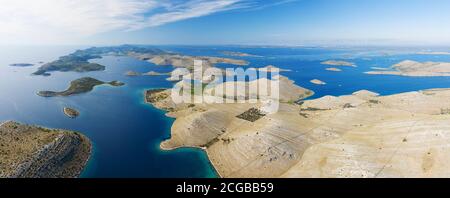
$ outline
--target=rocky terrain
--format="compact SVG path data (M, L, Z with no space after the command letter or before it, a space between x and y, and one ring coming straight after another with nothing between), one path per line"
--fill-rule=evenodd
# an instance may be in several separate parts
M41 128L43 127L25 125L15 122L9 121L0 125L0 177L5 178L69 178L78 177L85 166L90 156L92 147L90 141L84 136L78 133L69 131Z
M311 92L295 85L285 78L280 87L282 101L277 113L264 114L265 104L260 102L252 104L248 103L213 104L174 104L170 97L170 90L159 90L155 92L148 92L146 100L158 108L170 110L166 115L177 118L172 127L172 137L160 145L164 149L173 149L181 147L199 147L205 149L211 162L222 177L399 177L450 177L450 157L450 128L448 124L450 117L450 89L437 89L383 96L365 90L341 97L327 96L312 100L300 100L311 95Z

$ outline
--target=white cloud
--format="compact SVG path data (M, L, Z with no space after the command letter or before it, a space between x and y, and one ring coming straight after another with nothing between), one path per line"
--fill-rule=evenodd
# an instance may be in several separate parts
M17 43L29 44L38 43L76 43L86 37L105 32L109 32L114 30L131 31L145 28L158 26L173 22L207 15L228 10L247 8L256 8L273 4L279 0L0 0L0 44Z
M177 0L173 1L165 0L32 0L0 0L0 43L56 43L70 40L75 41L78 39L100 33L115 30L135 30L143 28L157 26L172 22L190 18L203 16L231 8L244 0L218 0L214 1L206 0Z

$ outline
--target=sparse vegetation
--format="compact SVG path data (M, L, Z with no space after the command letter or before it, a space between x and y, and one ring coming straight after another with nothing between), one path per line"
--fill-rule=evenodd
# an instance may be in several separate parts
M243 113L235 117L252 122L254 122L265 116L264 112L263 114L259 109L254 108L250 108L250 109Z
M450 114L450 108L444 108L446 109L441 109L441 113L439 114L443 115L447 115Z
M80 134L61 130L52 130L41 127L24 125L12 121L1 124L0 131L0 177L25 177L29 178L42 177L77 177L85 166L86 162L90 155L91 147L89 140Z

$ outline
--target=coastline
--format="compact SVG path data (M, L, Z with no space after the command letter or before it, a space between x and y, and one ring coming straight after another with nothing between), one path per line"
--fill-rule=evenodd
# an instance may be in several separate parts
M174 131L174 125L177 126L175 123L190 113L196 112L200 113L200 116L205 116L209 117L206 109L212 108L213 109L210 116L214 117L223 115L227 116L226 120L231 121L230 119L234 119L239 123L243 124L248 122L251 123L255 122L246 119L233 116L236 113L240 114L254 108L256 106L258 108L264 108L261 103L256 103L258 104L247 104L234 105L231 109L227 108L227 104L207 106L196 105L190 109L187 104L182 104L181 106L173 107L174 111L162 111L166 113L166 117L170 117L175 119L170 130L170 136L166 138L160 143L159 148L164 151L171 151L184 148L188 148L199 149L205 152L208 162L215 171L218 176L222 178L227 177L233 177L229 175L226 177L227 171L229 174L229 167L223 165L220 160L215 157L217 155L216 148L222 146L218 142L234 141L234 139L225 134L224 128L222 131L223 135L215 134L218 136L211 136L211 133L203 135L204 137L192 144L194 142L183 142L185 138L190 138L191 137L177 138L177 143L173 144L169 141L173 140ZM281 102L285 105L291 104L290 101L308 98L313 95L312 91L298 86L291 80L283 76L280 81L285 84L284 88L281 93L282 97ZM166 97L154 102L144 100L146 104L150 105L160 110L166 109L167 105L164 101L160 105L156 105L162 100L165 101L170 99ZM218 115L214 113L219 111L223 108L229 109ZM262 122L265 123L271 119L269 115L268 118L264 118ZM146 99L148 94L148 90L144 90L145 98ZM178 133L180 129L183 130L181 124L175 133ZM185 115L180 117L179 112L185 112L180 115ZM162 92L166 92L171 89L167 89ZM224 124L219 121L218 121L219 125ZM155 93L156 95L161 94L161 92ZM157 90L155 87L151 90ZM168 113L174 113L169 116ZM190 128L185 129L190 131ZM201 115L206 112L205 115Z
M180 149L192 149L196 151L201 151L204 156L207 160L207 161L212 171L213 169L214 177L224 178L223 177L216 168L216 167L210 159L208 151L206 148L207 147L189 146L168 147L164 147L164 142L170 140L171 136L171 130L169 129L168 131L169 137L165 138L162 138L160 142L159 140L158 146L159 150L163 152L173 152ZM164 113L164 117L172 119L171 120L170 126L172 126L176 118L167 115L168 111L155 107L152 103L146 101L145 97L146 93L149 90L164 89L170 89L168 88L145 88L139 92L143 93L143 105L145 105L151 108L159 111Z
M217 169L215 164L214 163L210 158L210 155L206 147L190 146L181 146L169 148L170 147L164 147L163 144L166 141L170 139L171 138L164 140L159 144L159 148L163 151L172 152L170 151L175 151L179 149L193 149L202 151L207 156L205 156L212 169L216 175L217 176L220 178L224 178L223 177Z

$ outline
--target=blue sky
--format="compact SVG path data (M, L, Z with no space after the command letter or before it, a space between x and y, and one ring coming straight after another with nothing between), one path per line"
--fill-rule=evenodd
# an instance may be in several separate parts
M425 45L450 45L450 1L446 0L80 0L76 1L64 0L2 0L0 11L0 35L0 44L99 44L103 45L128 43L141 44L198 44L202 45L221 44L283 45L314 45L365 44L408 45L412 44Z

